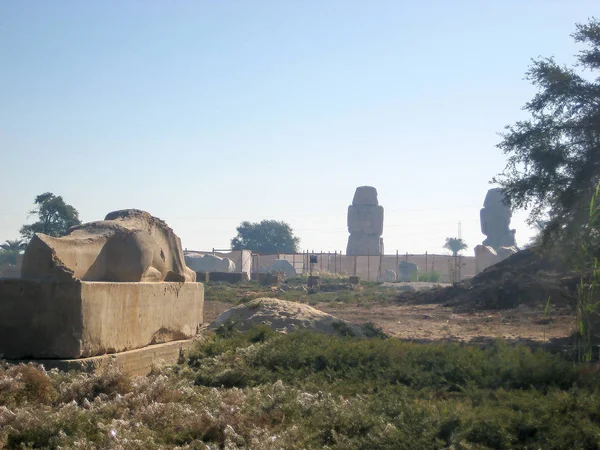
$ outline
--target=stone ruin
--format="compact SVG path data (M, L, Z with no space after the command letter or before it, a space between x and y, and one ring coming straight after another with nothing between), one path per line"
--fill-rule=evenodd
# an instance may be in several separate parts
M397 275L395 271L393 270L386 270L383 275L383 277L382 277L384 282L393 282L397 281Z
M418 271L418 267L416 263L405 261L401 261L398 266L398 280L404 282L408 282L413 281L417 277Z
M104 220L72 227L66 236L57 238L37 233L26 248L20 279L0 279L0 354L9 359L54 359L71 360L127 351L164 343L188 339L196 335L203 321L204 286L195 282L196 273L186 266L180 240L164 221L138 210L124 210L109 213ZM136 356L150 362L160 351L156 347L145 356Z
M232 273L236 271L236 265L231 259L210 254L192 253L188 251L185 255L185 261L188 267L197 272L215 272Z
M352 204L348 208L347 224L350 235L348 241L346 254L350 256L372 256L384 254L383 241L381 237L383 232L383 224L384 212L383 207L378 204L377 191L374 187L368 186L361 186L356 189Z
M288 280L297 276L297 272L293 266L288 260L284 259L276 259L271 265L268 269L268 272L272 273L273 272L282 272L285 274L286 280Z
M517 252L515 237L516 230L510 228L510 224L512 213L509 205L505 203L505 199L501 188L493 188L488 191L484 201L484 206L480 211L480 217L481 231L486 237L482 244L475 247L476 269L476 274Z

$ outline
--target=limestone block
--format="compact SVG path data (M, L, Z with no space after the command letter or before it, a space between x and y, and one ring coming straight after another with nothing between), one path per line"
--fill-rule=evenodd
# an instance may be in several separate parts
M174 282L195 281L195 272L186 267L180 240L166 223L144 211L130 209L109 213L104 220L80 225L71 228L66 236L57 238L38 233L32 238L25 252L21 274L23 278L61 281L76 279L86 281L139 282L161 281Z
M180 359L194 344L195 338L152 345L142 348L118 353L75 359L58 359L8 360L6 362L15 364L33 362L43 365L46 370L57 369L63 371L92 372L106 368L109 364L118 366L126 374L130 376L146 376L155 365L175 365Z
M190 338L196 334L203 321L204 287L201 283L126 283L30 280L26 279L0 279L0 354L7 358L79 358L124 351L143 347L148 345Z
M386 282L393 282L397 281L397 275L395 271L393 270L386 270L383 276L383 281Z
M271 265L268 271L271 272L273 271L285 273L286 279L295 278L297 275L296 271L292 264L286 259L277 259Z
M371 205L365 206L356 206L352 205L348 207L348 214L347 218L348 230L350 234L360 233L377 235L378 237L382 235L383 231L384 210L382 206L375 206Z
M411 262L403 261L398 264L398 273L399 281L407 282L413 280L416 276L418 272L418 268L417 264Z
M355 234L351 234L348 240L348 244L346 253L347 255L372 256L380 255L380 239L378 235Z
M236 271L236 265L230 258L222 258L218 256L210 254L188 253L185 256L185 262L188 267L196 272L228 272L232 273Z

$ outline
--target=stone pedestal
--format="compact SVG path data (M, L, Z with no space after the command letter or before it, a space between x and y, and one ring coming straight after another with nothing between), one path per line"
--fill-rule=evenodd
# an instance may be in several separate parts
M129 283L66 281L45 281L22 279L2 279L0 283L0 353L7 359L41 358L72 359L126 351L140 348L150 345L191 338L196 335L203 321L204 286L200 283L178 283L174 282L152 283Z

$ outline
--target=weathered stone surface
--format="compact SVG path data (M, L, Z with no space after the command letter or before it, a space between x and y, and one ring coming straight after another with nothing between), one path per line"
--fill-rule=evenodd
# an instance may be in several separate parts
M381 238L383 231L383 224L384 212L383 207L378 205L377 192L374 187L367 186L357 187L353 200L353 204L348 207L347 226L350 234L346 254L352 256L378 255L383 254L383 241Z
M369 256L379 255L381 254L380 239L377 235L355 234L351 234L348 240L347 251L347 255Z
M386 282L392 282L397 281L397 275L395 271L393 270L386 270L383 276L383 281Z
M516 247L501 247L496 250L489 246L479 245L474 248L476 268L476 275L487 268L509 257L518 251Z
M398 270L398 277L399 281L407 282L408 281L412 281L416 276L418 272L418 268L417 264L411 262L403 261L399 263Z
M131 209L109 213L103 221L92 222L71 228L67 236L56 238L37 233L29 244L23 258L22 277L27 279L66 280L79 279L85 281L143 282L156 282L161 281L174 282L195 281L195 272L186 267L180 240L165 222L143 211Z
M356 206L363 205L378 205L378 197L376 188L369 186L361 186L356 189L352 204Z
M147 345L190 338L196 334L203 321L204 286L199 283L119 283L68 281L47 281L23 279L0 279L0 354L7 358L79 358L140 348Z
M271 265L268 271L270 272L274 271L279 272L283 272L287 279L293 278L297 276L296 270L293 266L288 260L284 259L277 259Z
M266 325L277 331L285 333L303 329L309 329L317 332L329 334L337 334L335 323L342 323L357 336L364 335L361 327L341 320L331 315L304 304L270 298L258 298L223 312L208 328L215 329L228 322L232 322L237 330L247 330L256 325Z
M510 228L510 223L512 215L510 207L503 202L504 197L501 188L496 188L488 190L484 203L484 208L481 209L480 214L481 232L488 237L483 241L482 245L497 249L501 247L512 247L516 246L515 237L516 230Z
M189 349L196 339L188 339L147 346L143 348L118 353L75 359L55 359L7 360L8 363L18 364L32 362L43 365L46 370L57 369L63 371L92 372L104 369L111 365L119 367L128 376L143 376L149 374L153 366L165 364L170 365L176 364L179 360Z
M371 205L361 206L350 205L348 209L348 230L350 234L359 234L376 235L378 239L383 234L383 223L384 211L382 206L375 206Z
M196 272L235 272L236 266L232 260L228 258L222 258L218 256L210 254L190 253L185 253L185 261L188 267Z

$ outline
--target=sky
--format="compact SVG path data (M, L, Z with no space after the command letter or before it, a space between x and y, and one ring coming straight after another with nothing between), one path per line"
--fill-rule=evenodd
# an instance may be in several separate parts
M357 186L375 186L385 213L383 238L386 253L444 253L444 238L460 234L469 246L466 255L485 238L480 231L479 215L491 178L503 170L507 157L496 147L505 126L528 117L521 107L536 93L524 77L532 58L549 55L570 66L580 48L571 37L576 25L600 14L598 0L409 1L393 0L205 0L5 1L0 4L0 241L18 238L20 225L34 221L28 214L38 193L52 192L77 208L83 222L102 220L108 212L128 208L142 209L165 220L181 238L183 247L196 250L227 249L241 221L284 220L292 226L303 250L345 252L348 237L346 214ZM527 211L514 211L512 223L519 245L525 244L535 232L526 224Z

